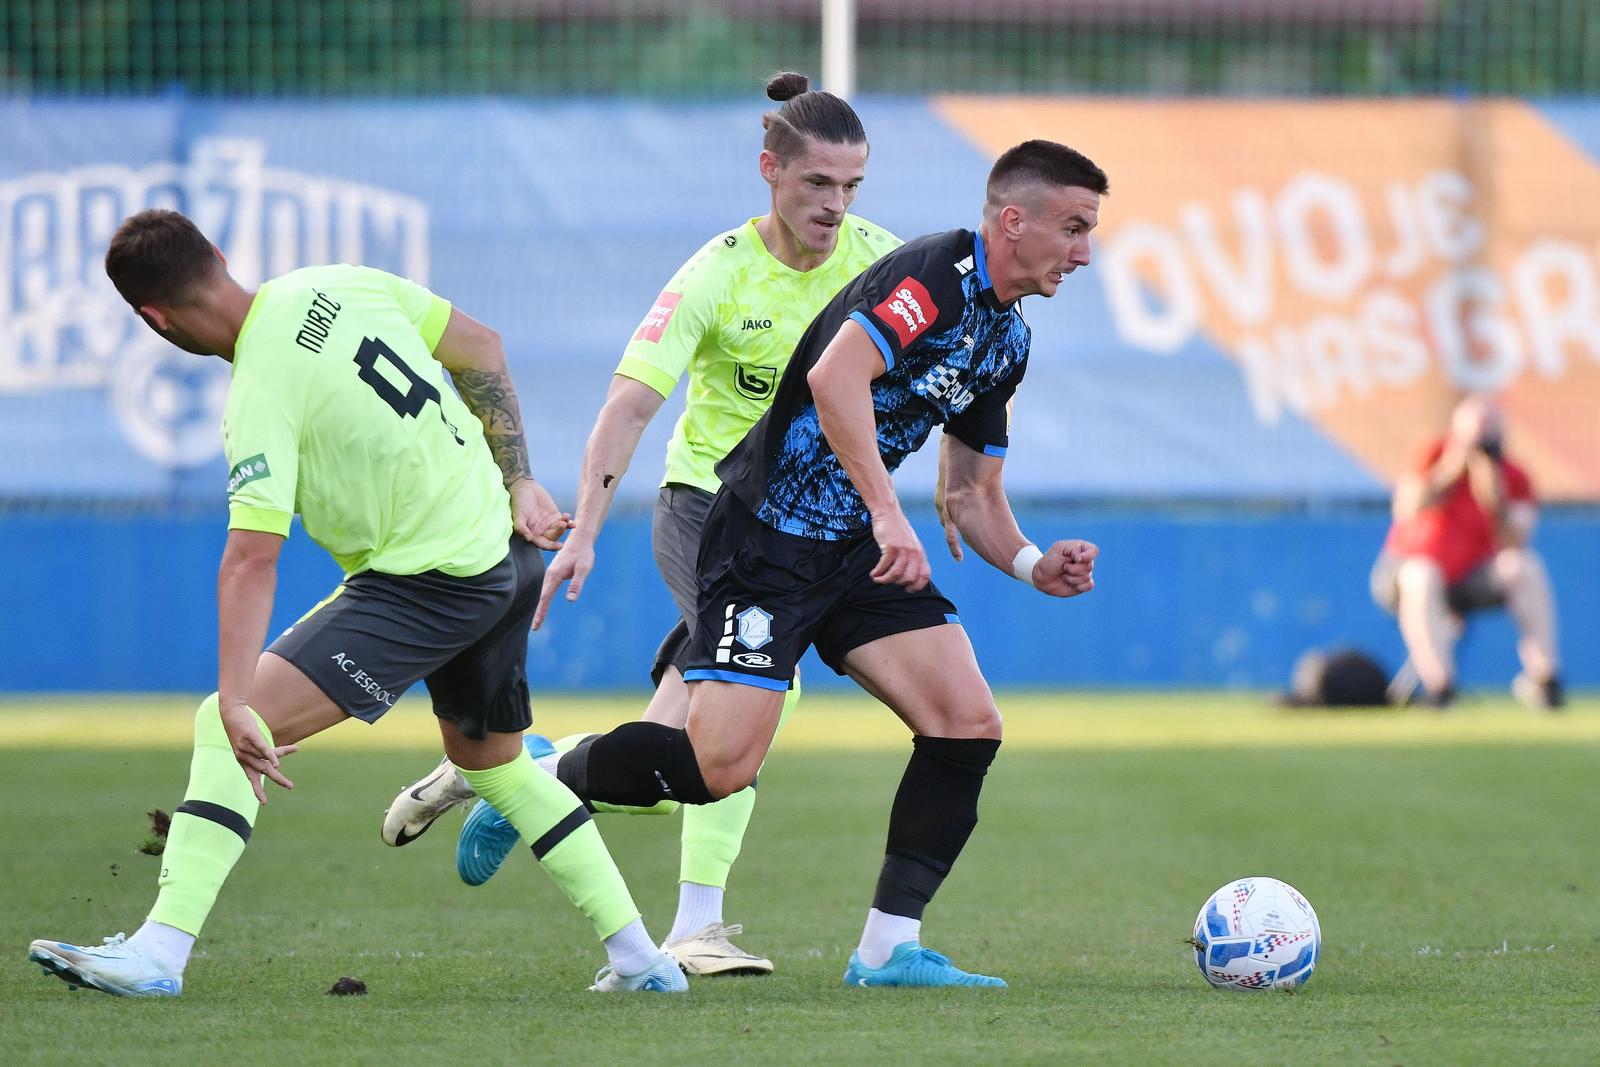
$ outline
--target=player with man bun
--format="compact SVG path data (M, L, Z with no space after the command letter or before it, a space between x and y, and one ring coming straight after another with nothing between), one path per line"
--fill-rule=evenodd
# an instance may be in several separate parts
M713 468L767 410L796 343L814 316L846 283L900 243L892 234L848 212L865 175L869 149L865 129L847 101L811 88L805 75L784 72L768 81L767 95L782 105L764 116L765 135L757 166L772 195L769 213L711 238L672 276L627 345L583 454L575 528L548 568L535 626L541 623L557 588L567 582L567 600L576 600L595 564L597 538L644 429L685 374L688 378L685 410L672 435L653 519L653 553L682 618L658 650L651 674L658 686L643 718L677 728L686 722L688 698L681 671L696 610L695 558L705 518L720 482ZM756 791L752 784L714 805L684 809L679 909L665 946L691 974L769 973L771 961L731 945L722 910L724 889L752 813ZM410 841L445 810L473 796L460 776L447 772L420 780L401 792L385 817L384 839L395 845ZM458 848L458 869L474 885L490 878L519 836L481 801L469 817ZM782 704L786 717L799 695L798 677ZM677 810L676 802L665 800L646 809L655 812ZM566 749L581 737L556 743Z
M1073 538L1041 550L1022 534L1001 479L1009 432L1008 404L1027 367L1032 334L1017 305L1022 296L1053 296L1067 274L1090 261L1090 241L1108 178L1090 159L1063 145L1035 139L1004 152L990 172L980 226L919 237L879 260L828 302L802 337L767 413L716 468L723 484L708 515L698 556L699 614L687 660L691 702L684 730L653 722L630 722L580 744L557 760L558 778L586 801L643 805L668 797L685 804L710 804L748 788L772 742L795 665L808 647L889 707L913 732L912 752L891 811L885 857L861 940L844 975L847 986L1004 986L999 978L964 971L920 943L923 911L950 872L978 821L978 796L1003 734L1001 718L954 606L931 582L929 560L898 501L890 475L943 424L943 512L982 559L1049 596L1072 597L1093 589L1096 546Z

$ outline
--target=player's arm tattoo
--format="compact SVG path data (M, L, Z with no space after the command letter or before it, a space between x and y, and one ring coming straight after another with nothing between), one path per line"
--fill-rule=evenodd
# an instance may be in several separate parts
M532 477L519 403L508 371L504 369L489 371L463 367L450 373L464 402L483 424L487 444L502 472L505 485L509 487L520 479Z

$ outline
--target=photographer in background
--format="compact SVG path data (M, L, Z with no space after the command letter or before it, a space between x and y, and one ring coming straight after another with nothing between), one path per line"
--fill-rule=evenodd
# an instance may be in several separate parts
M1518 652L1523 669L1511 686L1517 698L1530 707L1553 710L1564 703L1557 653L1555 606L1546 570L1530 542L1538 510L1528 476L1504 455L1502 411L1490 397L1473 394L1456 405L1446 436L1428 446L1423 463L1397 481L1392 504L1393 521L1371 579L1373 598L1395 617L1424 692L1419 702L1434 707L1448 707L1455 695L1454 645L1468 612L1504 605L1518 630Z

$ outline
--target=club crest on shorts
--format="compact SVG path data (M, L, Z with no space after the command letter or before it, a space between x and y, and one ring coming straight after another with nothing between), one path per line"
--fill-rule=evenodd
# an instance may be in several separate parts
M758 607L753 606L736 615L737 627L737 637L740 643L752 651L760 648L772 640L771 625L773 616Z

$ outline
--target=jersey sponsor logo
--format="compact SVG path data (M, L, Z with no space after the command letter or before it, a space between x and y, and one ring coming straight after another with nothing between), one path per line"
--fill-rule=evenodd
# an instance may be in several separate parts
M754 652L747 652L732 656L732 662L741 666L759 669L771 668L774 664L772 657L766 653Z
M741 331L771 329L773 325L773 320L769 318L745 318L742 320Z
M751 651L757 650L772 640L771 623L774 617L755 605L734 616L737 626L737 640Z
M975 393L961 382L959 369L946 365L939 365L928 372L912 385L913 390L934 399L943 401L952 413L963 412L975 398Z
M638 329L633 339L654 342L659 342L676 309L682 298L682 294L664 290L658 298Z
M777 377L777 367L748 367L738 364L735 368L735 384L739 393L753 400L763 401L771 397L775 388Z
M381 703L392 707L395 702L395 695L385 688L360 667L345 653L341 651L335 653L330 657L358 688Z
M231 469L227 485L227 492L231 496L248 483L272 476L264 454L258 454L242 460Z
M878 319L894 330L903 349L928 328L938 315L938 310L925 286L911 276L907 276L896 286L890 296L873 309Z

